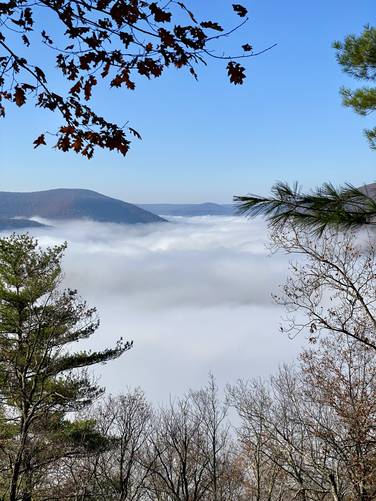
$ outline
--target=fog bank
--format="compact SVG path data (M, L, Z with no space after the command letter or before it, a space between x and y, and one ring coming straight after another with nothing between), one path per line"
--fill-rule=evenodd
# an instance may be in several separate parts
M272 303L270 294L284 281L287 270L287 258L277 255L270 256L265 247L266 232L264 223L236 217L211 217L175 218L166 224L122 226L89 222L67 222L48 229L33 229L32 233L37 236L42 245L50 245L68 240L68 249L63 263L66 285L77 289L90 305L97 306L101 321L101 327L90 342L91 347L102 347L112 343L121 336L125 339L134 341L134 348L120 359L95 369L108 391L114 393L120 392L125 386L142 386L152 400L158 401L204 383L210 370L214 373L219 383L234 382L237 378L267 375L283 362L293 360L303 340L291 340L278 332L282 310Z

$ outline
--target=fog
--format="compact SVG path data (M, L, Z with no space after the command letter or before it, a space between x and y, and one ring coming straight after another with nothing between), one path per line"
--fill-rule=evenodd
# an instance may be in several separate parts
M110 393L117 393L126 387L141 386L153 401L163 401L192 387L196 388L205 383L209 372L215 375L220 385L242 378L264 376L274 371L279 364L293 360L301 346L303 339L290 340L278 330L283 311L272 302L271 295L285 279L287 271L287 258L281 255L270 256L265 246L267 233L263 222L234 217L198 217L194 218L174 218L165 224L125 226L87 222L52 223L54 228L32 230L43 246L68 241L68 247L63 264L66 285L78 289L82 297L97 307L102 324L90 342L90 347L95 348L111 345L120 337L134 341L134 347L119 359L96 368L95 373Z

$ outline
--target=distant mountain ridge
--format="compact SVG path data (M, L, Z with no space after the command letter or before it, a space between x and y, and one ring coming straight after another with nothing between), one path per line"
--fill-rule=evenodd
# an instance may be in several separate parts
M0 192L0 230L2 227L1 220L8 229L39 225L34 221L29 220L33 217L39 217L50 220L88 219L93 221L110 223L125 224L150 223L163 222L162 218L133 204L109 197L91 190L79 189L54 189L45 191L29 192Z
M36 221L22 218L0 218L0 231L13 230L21 229L26 228L47 227L47 225L40 223Z
M236 215L236 208L230 204L221 204L206 202L208 203L192 204L138 204L138 206L157 215L174 216L185 216L185 217L214 215L219 216L231 216Z

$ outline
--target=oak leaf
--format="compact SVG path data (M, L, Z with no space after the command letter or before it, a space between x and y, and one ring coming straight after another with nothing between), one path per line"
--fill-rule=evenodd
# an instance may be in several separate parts
M236 85L240 84L241 85L244 81L246 77L245 72L245 68L240 65L239 63L232 61L230 61L227 66L228 75L230 78L230 82Z
M25 104L26 101L25 92L23 88L19 86L16 86L14 95L13 99L17 106L20 107Z
M224 31L222 27L218 23L210 21L205 21L207 22L201 22L200 25L204 28L212 29L220 32Z
M165 11L159 7L158 8L157 4L154 2L149 5L149 9L150 11L153 15L156 22L170 22L171 20L171 13Z
M34 143L34 149L41 145L46 145L45 136L44 134L41 134L38 138L34 140L33 145Z
M246 16L248 12L246 8L243 6L239 4L233 4L233 9L240 17L244 17Z

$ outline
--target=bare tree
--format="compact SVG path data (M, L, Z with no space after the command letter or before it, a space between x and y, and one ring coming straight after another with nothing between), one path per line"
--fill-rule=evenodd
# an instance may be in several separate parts
M97 432L106 440L106 447L78 461L64 463L65 467L67 482L77 499L87 499L92 496L96 499L107 499L117 501L129 500L138 501L145 498L145 480L149 473L149 469L145 461L146 451L151 430L152 409L141 390L138 388L116 397L108 397L90 413L95 420Z
M229 439L229 424L227 420L227 415L228 407L219 401L218 388L214 378L210 373L208 385L196 392L190 392L190 396L194 407L194 411L200 422L203 439L202 443L203 449L201 455L207 459L207 468L209 476L211 497L213 501L218 501L226 498L226 481L228 474L227 467L229 463L228 451Z
M290 266L291 273L283 287L282 293L274 296L276 302L286 307L288 314L287 321L282 329L293 336L303 331L308 332L310 340L314 342L320 333L340 334L356 340L376 351L376 250L374 239L349 233L339 234L327 231L319 240L306 231L290 227L287 231L272 233L273 247L298 256Z
M305 453L308 443L307 431L303 420L297 416L297 409L294 400L298 395L297 380L294 373L285 366L276 377L271 379L268 384L259 381L247 382L240 382L234 387L229 388L230 399L237 410L242 421L242 425L239 430L239 434L243 449L244 460L248 471L248 480L251 499L259 501L272 500L299 499L303 500L314 499L321 499L323 490L320 479L308 460Z
M269 428L269 412L273 403L269 388L259 380L250 382L239 381L236 386L228 387L229 402L235 407L241 420L241 426L237 429L240 446L239 460L242 465L244 473L244 489L250 500L260 501L267 500L283 500L286 489L286 480L287 476L280 464L271 456L273 451L272 438Z
M151 493L151 499L185 501L197 501L202 500L210 485L208 470L209 459L203 453L205 438L202 434L201 418L194 411L190 397L185 397L177 401L172 402L168 408L160 410L152 439L151 456L156 459L149 486Z
M214 377L210 376L208 384L197 391L191 391L181 399L171 402L169 407L161 409L155 424L149 463L154 460L154 469L148 479L151 499L189 501L240 501L243 490L243 475L230 432L230 427L227 415L228 406L221 401Z
M140 388L115 398L109 397L97 411L97 420L99 431L114 444L113 448L98 458L95 465L96 473L96 483L98 492L104 498L122 501L126 499L134 501L144 499L145 481L150 469L145 463L145 450L148 446L148 441L151 430L152 409Z
M365 501L375 499L376 492L376 358L373 351L351 339L345 339L338 337L321 340L319 349L305 351L302 356L302 366L303 394L306 400L313 403L306 410L306 423L310 434L325 445L335 462L342 471L333 471L328 477L332 485L334 499L339 499L337 485L341 475L345 479L354 498ZM322 419L328 415L331 419Z
M321 339L318 346L303 353L300 368L283 367L276 376L267 381L239 382L235 387L228 387L230 400L237 410L242 422L239 432L250 480L252 498L258 501L284 499L320 500L329 499L340 501L357 499L367 501L375 498L376 492L376 405L375 401L376 389L376 362L373 350L349 338L338 336Z

